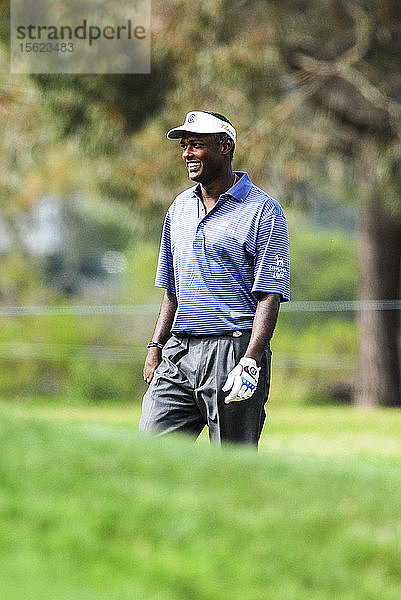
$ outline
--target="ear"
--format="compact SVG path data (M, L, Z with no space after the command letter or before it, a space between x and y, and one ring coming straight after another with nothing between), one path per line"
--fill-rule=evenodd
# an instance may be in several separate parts
M229 154L231 151L233 144L231 138L227 137L227 138L221 145L221 153L225 155Z

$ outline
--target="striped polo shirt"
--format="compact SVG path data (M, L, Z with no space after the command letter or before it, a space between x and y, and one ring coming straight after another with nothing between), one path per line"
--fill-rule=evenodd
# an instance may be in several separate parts
M283 302L289 300L289 252L287 222L281 206L262 190L253 185L246 173L236 172L239 179L228 191L221 195L213 209L206 213L201 197L200 185L190 188L177 196L168 211L164 223L155 285L169 291L177 297L177 309L172 329L173 333L188 333L194 335L211 335L252 328L257 302L257 293L279 293Z

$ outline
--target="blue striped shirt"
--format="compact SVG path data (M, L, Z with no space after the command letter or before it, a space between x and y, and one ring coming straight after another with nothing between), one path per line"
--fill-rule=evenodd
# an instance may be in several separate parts
M217 334L236 330L252 328L257 302L257 293L279 293L283 302L289 300L289 255L287 222L281 206L272 198L252 183L246 173L237 172L239 179L236 184L220 197L214 207L206 214L199 185L191 188L178 195L168 210L164 223L155 285L166 289L177 297L177 309L172 329L173 333L189 333L194 335Z

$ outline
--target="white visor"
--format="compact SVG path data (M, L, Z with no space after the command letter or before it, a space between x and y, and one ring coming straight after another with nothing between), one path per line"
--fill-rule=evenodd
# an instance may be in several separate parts
M234 127L228 123L210 114L200 111L192 111L187 113L185 121L183 125L169 130L167 134L167 138L172 139L181 139L185 132L199 133L201 134L224 133L228 134L231 139L236 143L236 131Z

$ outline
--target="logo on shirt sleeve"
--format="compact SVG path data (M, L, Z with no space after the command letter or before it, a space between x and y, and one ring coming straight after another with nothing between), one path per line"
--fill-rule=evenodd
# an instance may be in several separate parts
M274 260L275 264L270 266L270 269L273 273L273 278L277 279L281 279L285 277L287 273L287 269L284 266L284 258L276 253Z

